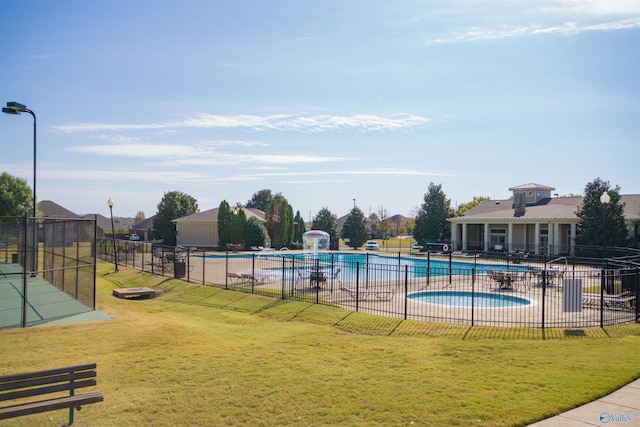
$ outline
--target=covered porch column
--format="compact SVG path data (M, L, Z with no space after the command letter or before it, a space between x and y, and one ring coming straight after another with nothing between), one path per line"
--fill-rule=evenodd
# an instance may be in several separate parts
M451 240L452 250L456 250L458 247L458 224L456 223L451 223Z
M462 223L462 246L461 250L467 250L468 245L467 244L468 239L467 230L467 223Z
M573 223L570 226L570 255L573 256L575 255L575 249L576 229L576 225L577 224Z
M486 223L484 225L484 249L483 247L484 252L488 252L489 251L490 237L490 230L489 225L490 224Z
M539 223L535 223L535 238L534 251L536 255L540 255L540 225Z
M507 239L507 248L505 248L509 251L512 251L513 245L513 223L509 222L508 224Z

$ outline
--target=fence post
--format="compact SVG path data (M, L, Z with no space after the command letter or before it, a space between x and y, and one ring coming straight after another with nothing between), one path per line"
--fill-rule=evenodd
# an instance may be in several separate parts
M407 318L408 304L408 265L405 265L405 272L404 283L405 291L404 312L404 320L408 319Z
M601 280L600 301L600 327L603 328L604 324L604 291L606 283L606 270L603 268L601 271Z
M256 256L254 252L252 255L252 266L251 277L252 275L251 284L251 291L252 295L254 293L255 281L255 262Z
M356 264L356 310L355 310L357 313L359 306L359 276L360 268L359 270L360 261L357 261Z
M544 331L545 328L545 317L546 309L545 311L546 299L547 274L547 259L545 253L544 265L542 275L542 302L541 307L542 311L541 316L541 326Z
M229 253L227 250L225 253L225 290L229 289L228 288L228 284L229 276L228 277L229 269ZM203 285L204 283L204 274L203 276Z
M640 306L638 302L640 295L640 285L639 280L640 276L639 271L640 273L640 268L637 267L635 270L635 278L634 282L635 286L634 292L636 300L635 301L636 319L636 323L640 323Z
M430 284L430 252L427 248L427 272L426 270L427 276L427 288Z
M22 263L22 277L23 281L22 304L22 328L26 327L27 321L27 276L26 272L27 268L26 256L27 252L27 213L25 213L24 218L24 224L23 231L24 235L23 244L23 250L22 252L24 255ZM20 251L17 252L20 253Z
M285 276L286 268L286 261L285 257L282 257L282 270L281 295L281 299L285 299L285 292L286 274ZM292 262L292 271L291 269L292 275L292 281L294 278L294 269L293 260ZM292 283L292 290L293 288L293 281Z
M472 279L471 286L472 284L472 289L471 312L472 310L471 317L471 326L474 326L475 312L475 265L473 269L472 267Z
M202 282L204 286L205 284L205 268L206 262L205 264L206 258L206 252L203 248L202 255ZM225 277L227 272L228 274L228 268L225 272Z

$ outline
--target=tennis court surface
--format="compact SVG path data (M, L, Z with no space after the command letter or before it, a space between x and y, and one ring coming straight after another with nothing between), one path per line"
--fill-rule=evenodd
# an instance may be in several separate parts
M108 316L103 313L95 311L90 307L82 303L67 293L60 290L39 276L33 277L26 275L26 300L23 300L24 292L24 277L21 264L11 263L0 263L0 329L23 327L23 316L26 316L26 326L34 326L46 324L76 322L94 320L109 320Z

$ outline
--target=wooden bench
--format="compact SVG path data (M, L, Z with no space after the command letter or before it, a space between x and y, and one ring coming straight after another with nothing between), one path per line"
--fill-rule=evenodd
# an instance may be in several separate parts
M0 407L0 420L68 408L69 412L69 421L67 425L72 425L74 421L74 409L80 410L82 405L103 402L103 395L97 391L93 391L81 394L75 394L75 389L96 386L96 363L78 365L38 371L0 376L0 402L18 401L10 406ZM35 396L45 396L40 400L28 399ZM68 392L68 395L60 395L61 392Z

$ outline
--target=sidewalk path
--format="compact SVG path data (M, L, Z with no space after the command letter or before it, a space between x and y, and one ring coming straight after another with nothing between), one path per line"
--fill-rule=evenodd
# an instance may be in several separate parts
M530 427L555 427L610 426L640 426L640 378L607 396L564 413L530 425Z

